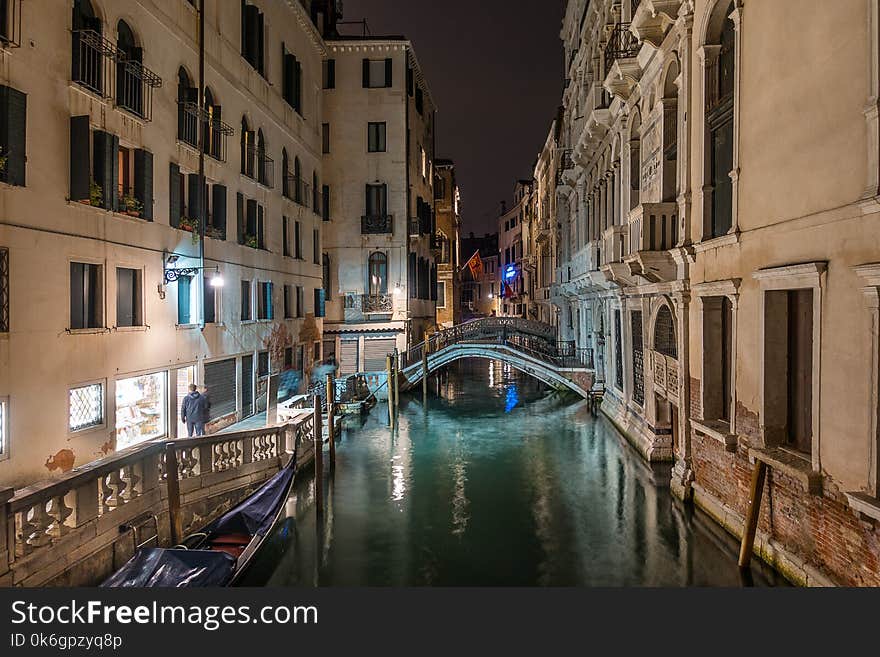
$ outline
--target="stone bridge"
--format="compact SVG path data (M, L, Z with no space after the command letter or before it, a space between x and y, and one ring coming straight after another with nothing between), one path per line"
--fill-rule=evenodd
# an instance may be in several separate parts
M500 361L543 382L554 389L568 389L585 398L591 398L595 375L590 350L576 349L574 342L557 342L555 328L542 323L515 318L487 318L463 324L431 335L428 340L414 347L400 357L401 388L406 390L419 384L424 377L458 360L472 358Z

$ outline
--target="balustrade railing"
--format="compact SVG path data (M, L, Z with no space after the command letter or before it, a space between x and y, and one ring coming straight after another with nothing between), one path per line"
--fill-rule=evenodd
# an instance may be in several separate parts
M630 58L637 56L640 48L639 42L637 38L630 30L631 23L628 22L624 23L619 23L614 26L605 49L604 63L605 65L604 71L606 79L613 65L616 60Z
M362 234L366 235L373 234L393 234L393 217L390 215L366 215L361 217L362 225Z

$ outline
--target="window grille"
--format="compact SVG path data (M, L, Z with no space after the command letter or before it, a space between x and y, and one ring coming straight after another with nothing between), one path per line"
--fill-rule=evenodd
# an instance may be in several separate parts
M103 402L104 392L104 387L102 383L97 383L69 390L69 425L70 431L75 432L94 427L101 426L104 422Z

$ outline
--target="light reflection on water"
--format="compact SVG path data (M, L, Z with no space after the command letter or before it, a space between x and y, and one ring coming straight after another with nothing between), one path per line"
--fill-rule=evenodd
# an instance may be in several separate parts
M327 508L322 525L316 524L311 477L299 480L287 516L259 556L247 584L344 586L437 585L740 586L743 582L736 565L737 543L711 522L675 501L668 492L669 467L650 468L618 435L607 421L590 417L585 404L563 400L538 383L504 365L467 360L432 382L428 413L422 408L420 396L409 399L401 412L396 432L388 429L387 407L378 406L362 426L347 427L338 446L336 473L325 482ZM756 565L751 574L756 584L782 583L776 575Z

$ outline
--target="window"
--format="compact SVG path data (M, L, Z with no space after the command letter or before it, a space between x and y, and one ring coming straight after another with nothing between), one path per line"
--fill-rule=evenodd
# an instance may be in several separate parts
M99 427L104 424L104 383L96 383L70 389L69 394L69 432L77 432L92 428Z
M212 324L217 323L217 304L218 300L217 291L219 288L215 287L208 276L203 276L204 302L204 318L205 324Z
M299 221L295 221L294 226L294 257L299 260L303 260L302 249L302 245L301 224Z
M420 144L419 148L420 166L421 175L424 180L427 175L427 156L426 152Z
M291 255L290 249L289 238L289 223L290 221L288 217L284 216L282 218L282 252L283 256L288 257Z
M8 333L10 330L10 289L9 274L10 270L9 261L9 253L8 249L0 248L0 333Z
M387 256L383 253L379 252L375 252L370 255L368 267L369 273L368 272L369 279L368 283L370 296L378 296L387 294Z
M240 243L254 249L265 249L265 239L264 224L265 214L263 206L259 204L253 199L244 200L243 196L239 195L239 239ZM244 218L240 215L244 212Z
M178 99L178 132L177 136L178 140L196 148L198 147L199 132L198 109L197 105L198 99L198 89L193 86L190 76L184 68L180 67L178 71Z
M393 86L393 59L375 60L363 59L363 88L389 88Z
M387 206L387 185L383 184L368 184L366 198L366 215L372 217L382 217L386 216Z
M702 404L703 418L708 421L717 420L730 424L732 417L731 411L733 386L732 369L734 344L733 335L734 314L731 299L725 297L705 297L701 299L703 313L703 361Z
M177 324L180 326L188 326L194 324L194 318L196 314L194 311L194 298L192 294L192 277L182 276L177 281L178 305L178 313Z
M314 214L321 215L321 207L322 195L319 183L317 171L313 171L312 188L312 206Z
M104 96L106 63L109 56L102 48L103 40L101 36L103 32L101 20L97 17L89 0L75 0L73 4L72 29L72 80L92 92Z
M374 153L377 152L386 152L386 123L368 123L368 152Z
M282 76L283 80L282 89L282 94L284 99L298 114L302 115L302 65L293 54L288 52L282 42Z
M324 290L320 288L316 288L314 291L314 313L316 318L323 318L326 316L325 303L326 299ZM318 353L317 344L316 342L316 354Z
M143 325L142 310L142 287L141 283L142 277L142 270L123 268L117 268L117 285L116 304L117 316L116 323L117 327L135 327Z
M320 231L317 229L313 229L313 264L321 264L320 255L321 257L320 244Z
M330 256L326 253L322 255L322 276L323 288L325 292L325 300L331 299L331 279Z
M253 318L252 313L251 288L251 282L246 280L241 280L241 298L240 311L241 321L252 321Z
M442 309L446 308L446 283L442 281L437 281L437 307Z
M293 347L286 347L284 351L284 371L289 371L294 369L294 354Z
M421 87L416 87L415 94L415 104L417 112L422 116L424 109L424 105L423 92Z
M257 367L257 373L258 377L263 378L269 376L270 372L270 356L268 351L258 352Z
M292 286L288 285L283 285L283 303L284 319L294 319L293 306L293 297L292 299L293 291Z
M254 179L256 167L255 163L256 149L256 133L250 129L247 118L243 116L241 123L241 129L240 133L241 137L241 174L242 174Z
M0 460L4 460L9 458L9 422L8 418L9 410L9 402L8 398L0 398Z
M257 71L262 75L265 75L264 60L264 17L257 7L248 3L243 0L241 4L241 53L245 60Z
M155 373L116 381L116 429L117 449L123 449L129 446L167 436L167 372Z
M335 59L328 59L323 62L322 67L322 85L324 90L335 89L336 85L336 63Z
M614 347L615 369L615 384L618 390L623 391L623 370L622 327L621 310L614 310L614 337L615 343ZM573 328L572 323L573 313L569 313L569 330Z
M273 288L273 283L269 282L260 282L258 287L259 293L257 300L257 319L262 321L274 319Z
M102 266L94 264L71 262L70 267L70 326L71 330L102 328L103 324L103 287Z
M5 166L0 169L0 181L15 186L25 186L26 156L26 138L27 96L23 93L10 87L0 85L0 158L5 158Z
M323 185L322 190L322 221L330 221L331 217L330 208L330 200L331 196L330 191L330 186L326 185Z
M303 318L305 313L304 302L304 292L302 286L296 286L296 318Z
M328 154L331 152L330 141L330 123L322 123L322 154Z

